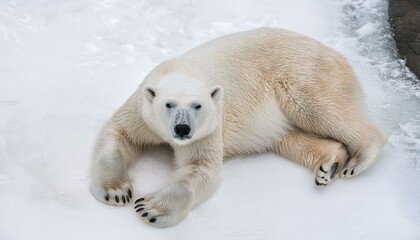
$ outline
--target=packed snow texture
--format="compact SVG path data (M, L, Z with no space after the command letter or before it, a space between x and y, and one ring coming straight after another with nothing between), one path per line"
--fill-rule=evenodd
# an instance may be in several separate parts
M59 1L50 0L6 0L0 2L0 239L178 239L182 240L241 239L393 239L420 240L420 89L414 77L397 56L387 21L387 0L381 0L302 1L274 0L253 1L249 0L182 1L90 0ZM88 191L90 159L95 138L107 119L128 97L151 69L165 59L177 56L197 45L219 36L263 26L271 26L289 29L315 38L345 55L359 77L366 95L366 111L373 120L390 135L389 141L377 163L362 175L350 180L338 180L323 191L315 190L313 173L287 160L270 153L227 160L222 170L220 187L210 199L192 210L185 220L175 227L164 229L155 229L143 223L136 215L131 205L124 207L113 207L98 203ZM157 148L143 155L130 173L133 182L136 198L160 188L171 180L171 149Z

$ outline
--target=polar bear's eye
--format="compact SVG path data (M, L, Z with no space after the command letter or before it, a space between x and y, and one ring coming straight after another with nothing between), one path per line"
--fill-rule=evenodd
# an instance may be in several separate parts
M197 105L193 108L196 110L197 110L201 109L201 105Z
M166 107L168 108L172 108L173 107L170 103L166 103Z

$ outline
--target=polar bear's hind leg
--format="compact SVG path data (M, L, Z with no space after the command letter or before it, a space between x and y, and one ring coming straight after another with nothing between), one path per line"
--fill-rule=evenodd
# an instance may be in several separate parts
M292 97L296 103L285 105L284 111L287 116L294 125L303 131L327 139L332 139L345 145L350 156L350 160L340 175L342 177L352 177L357 175L364 171L376 161L382 148L385 144L387 139L383 133L363 114L363 110L358 104L358 100L351 96L346 92L339 89L328 89L328 85L326 85L325 93L321 96L317 93L309 91L305 91L305 98ZM328 96L327 92L335 92L333 96ZM291 102L287 98L285 102Z

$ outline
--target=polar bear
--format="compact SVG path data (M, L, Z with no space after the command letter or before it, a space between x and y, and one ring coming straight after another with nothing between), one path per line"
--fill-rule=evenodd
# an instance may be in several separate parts
M361 88L351 67L339 53L315 40L290 31L273 28L261 28L254 30L220 37L196 48L177 58L163 62L149 74L134 93L110 119L98 137L92 167L91 191L99 201L111 205L125 205L132 202L133 194L127 170L131 163L147 146L169 143L174 151L176 169L173 183L135 201L135 210L144 221L156 227L165 227L174 225L183 219L191 208L205 199L215 190L223 159L240 155L273 151L310 169L315 173L315 185L319 188L325 187L338 175L343 178L356 176L368 168L377 158L387 139L384 134L367 119L363 112L363 97Z

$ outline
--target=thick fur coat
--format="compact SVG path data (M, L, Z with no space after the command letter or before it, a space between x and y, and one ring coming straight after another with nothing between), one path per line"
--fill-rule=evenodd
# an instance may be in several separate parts
M364 171L377 159L381 149L386 142L384 134L371 123L363 113L363 94L359 83L349 64L339 53L315 40L290 31L272 28L262 28L225 36L199 46L179 57L162 63L149 74L135 92L112 117L103 129L98 139L93 159L91 189L94 196L101 202L112 205L123 205L131 203L133 194L127 170L133 160L149 145L168 143L174 148L176 169L173 183L136 201L135 211L148 223L158 227L171 226L181 221L192 207L207 198L217 186L219 171L224 158L253 153L273 151L310 169L315 173L315 185L320 188L326 187L337 175L343 178L353 177Z

